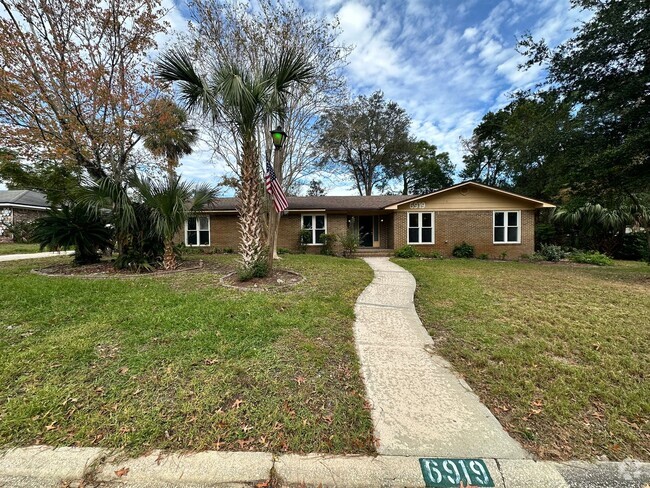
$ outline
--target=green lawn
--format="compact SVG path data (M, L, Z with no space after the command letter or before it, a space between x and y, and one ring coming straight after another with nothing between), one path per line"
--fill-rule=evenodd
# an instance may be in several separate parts
M40 251L39 244L30 244L8 243L0 243L0 255L18 254L35 253Z
M210 266L222 266L221 270L170 275L162 277L114 278L98 280L36 276L29 269L61 260L0 263L0 445L34 445L123 447L135 453L155 448L200 450L205 449L351 453L374 452L371 418L364 404L364 388L360 377L352 333L353 306L358 295L372 279L372 272L362 261L303 255L285 257L281 266L301 273L308 279L291 289L269 292L246 292L221 287L218 280L234 262L235 256L199 256Z
M394 260L413 273L417 281L416 304L422 320L434 339L436 348L468 382L510 433L540 457L548 459L588 458L605 454L611 459L635 458L650 461L650 267L641 263L619 263L613 267L598 267L470 260Z

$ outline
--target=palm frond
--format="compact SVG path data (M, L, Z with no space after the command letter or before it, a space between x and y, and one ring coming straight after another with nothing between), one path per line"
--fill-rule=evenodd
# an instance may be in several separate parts
M193 65L190 54L184 49L180 48L175 48L163 54L157 62L156 76L163 81L172 82L179 82L181 93L181 97L184 103L189 110L199 109L205 114L210 113L214 107L214 98L205 81L196 71Z

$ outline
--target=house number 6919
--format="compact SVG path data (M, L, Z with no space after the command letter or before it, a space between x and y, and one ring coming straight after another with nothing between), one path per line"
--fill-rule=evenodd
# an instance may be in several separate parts
M419 208L424 208L426 207L425 202L411 202L410 204L410 208L414 209Z

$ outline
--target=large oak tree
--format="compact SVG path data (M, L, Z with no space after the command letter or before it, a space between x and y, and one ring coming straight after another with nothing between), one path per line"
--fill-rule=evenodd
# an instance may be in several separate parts
M163 20L165 13L158 0L71 0L61 1L39 0L0 0L0 122L3 132L3 144L25 159L45 160L75 165L96 179L109 176L124 182L132 166L130 158L139 139L137 131L141 106L154 95L156 90L147 67L147 55L155 46L155 36L167 29Z

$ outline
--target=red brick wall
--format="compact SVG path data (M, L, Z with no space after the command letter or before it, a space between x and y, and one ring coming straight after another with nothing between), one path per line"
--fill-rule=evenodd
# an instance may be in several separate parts
M517 258L523 254L532 254L534 250L534 230L535 210L521 210L521 244L493 244L493 211L434 211L434 235L435 245L414 245L417 249L423 252L437 251L446 256L451 256L454 247L464 241L474 246L476 256L484 253L493 258L499 258L503 252L507 253L506 259L512 259ZM407 212L396 212L394 218L394 248L397 249L407 244Z

